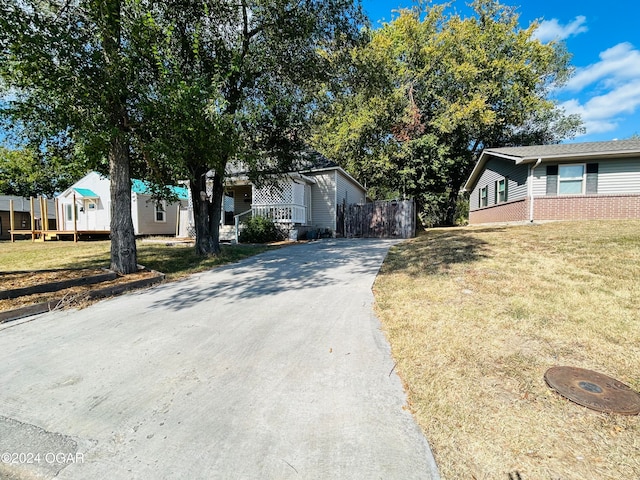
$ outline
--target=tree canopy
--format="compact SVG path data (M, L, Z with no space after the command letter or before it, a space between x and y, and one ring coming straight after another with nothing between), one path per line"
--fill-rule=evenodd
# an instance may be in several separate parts
M138 269L130 207L130 174L161 184L189 180L196 220L196 250L204 255L219 252L218 233L225 170L230 161L242 162L251 172L282 169L302 146L318 86L330 73L329 53L355 45L363 18L358 4L350 0L162 0L80 0L70 1L10 0L0 5L0 84L7 106L1 109L4 118L21 127L27 145L41 153L67 148L87 161L87 165L109 175L111 182L111 267L125 274Z
M82 175L82 169L78 169L75 164L66 163L65 158L55 155L47 155L27 149L12 149L0 146L0 195L13 195L26 197L43 195L49 198L53 198L55 194L65 190Z
M0 9L0 75L7 105L1 112L10 125L18 125L25 142L34 151L46 153L65 150L87 160L89 166L109 174L111 182L111 268L125 274L137 271L137 256L131 212L130 174L131 142L131 122L139 103L140 84L145 78L136 57L137 48L141 45L139 33L143 16L137 8L140 3L115 0L77 1L10 0L3 3Z
M171 1L156 6L145 27L154 49L148 63L153 65L142 110L144 126L138 139L146 156L150 175L158 181L188 179L194 206L197 251L202 254L216 253L219 249L218 236L225 172L231 161L256 181L261 174L288 171L297 154L305 149L314 101L321 87L331 76L333 65L327 61L327 56L354 46L359 38L359 27L363 20L359 7L350 0L271 1L211 2L180 2L180 9Z
M564 83L570 74L569 57L562 45L557 43L542 44L533 37L536 24L521 29L516 11L493 0L477 0L472 3L474 14L466 18L447 13L445 4L401 11L398 17L378 30L370 31L370 42L352 49L350 67L343 71L343 80L351 86L338 95L329 97L320 112L314 136L314 145L326 155L339 161L359 180L368 186L373 197L408 196L415 197L422 211L422 219L429 224L452 223L458 193L481 150L490 146L509 146L557 142L578 132L581 124L579 117L567 115L549 98L550 92Z

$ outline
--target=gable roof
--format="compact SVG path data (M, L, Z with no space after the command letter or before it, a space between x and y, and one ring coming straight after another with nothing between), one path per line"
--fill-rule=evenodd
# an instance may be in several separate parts
M518 147L490 148L484 150L463 188L464 191L472 191L482 172L486 163L490 157L497 157L512 161L516 164L524 164L533 163L539 160L587 160L596 158L602 160L625 157L640 156L640 139L598 142L590 142L566 144L538 145Z
M366 188L358 181L337 163L318 152L314 150L305 150L299 154L291 169L287 174L309 175L315 173L320 173L325 171L334 170L339 171L359 188L366 192ZM240 178L247 179L247 172L245 166L241 164L231 162L227 164L225 175L228 179L235 179Z

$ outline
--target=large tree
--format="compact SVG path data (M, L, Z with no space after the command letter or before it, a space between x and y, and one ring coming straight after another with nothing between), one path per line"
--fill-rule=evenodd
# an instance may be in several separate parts
M142 129L137 139L146 158L150 176L160 184L188 178L194 209L197 252L203 255L219 253L219 228L225 173L229 164L234 163L256 180L259 174L287 171L306 140L311 110L320 87L329 80L332 65L326 58L355 45L363 19L359 6L352 0L280 0L198 1L183 0L160 2L149 14L144 28L149 41L154 47L147 60L153 73L148 80L148 93L142 109Z
M0 74L6 105L2 112L11 125L20 127L27 144L37 151L50 152L69 144L90 161L92 167L108 173L111 181L111 268L121 273L131 273L137 270L136 244L131 216L130 172L131 117L136 108L140 79L137 62L131 52L138 43L136 35L141 17L134 7L138 3L117 0L73 1L7 0L0 6Z
M368 186L374 196L406 195L417 199L424 221L431 223L452 223L458 193L481 150L486 147L523 145L535 143L553 143L575 134L580 128L580 118L566 115L549 97L551 91L564 83L570 74L569 58L561 43L542 44L534 38L535 24L521 29L516 11L493 0L476 0L471 4L474 13L466 18L448 13L445 5L403 10L395 20L372 32L368 44L353 50L352 57L357 67L344 71L345 78L352 87L339 96L331 96L319 119L313 143L325 154L341 161L351 173Z

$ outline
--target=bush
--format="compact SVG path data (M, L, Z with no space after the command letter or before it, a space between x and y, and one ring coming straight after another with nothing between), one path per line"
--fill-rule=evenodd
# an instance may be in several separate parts
M271 219L257 216L251 218L244 222L241 230L239 234L239 243L265 243L282 240L285 238L285 234L281 230Z

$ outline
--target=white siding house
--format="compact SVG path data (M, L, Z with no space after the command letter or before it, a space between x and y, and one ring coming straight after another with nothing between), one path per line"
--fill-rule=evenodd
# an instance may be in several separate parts
M110 180L94 171L88 174L58 196L58 213L61 223L58 230L71 231L75 230L107 234L110 229L111 210L110 193ZM180 201L168 204L165 200L155 201L152 197L149 187L146 183L139 180L132 180L132 217L135 235L176 235L179 206L186 208L187 200L187 193L184 187L171 187L173 191L178 197Z
M317 154L296 171L281 176L276 185L257 186L251 183L244 174L237 172L229 172L225 185L224 209L220 234L221 240L234 240L236 231L236 223L252 215L268 217L286 229L301 234L312 231L335 236L337 216L337 206L343 204L367 203L366 189L343 169L333 162ZM189 233L193 230L189 227L181 229L181 234Z

